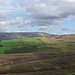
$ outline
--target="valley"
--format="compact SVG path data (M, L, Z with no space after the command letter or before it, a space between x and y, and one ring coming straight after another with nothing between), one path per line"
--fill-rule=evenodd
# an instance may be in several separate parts
M51 75L49 74L54 75L75 75L75 35L62 35L58 36L44 37L31 37L11 39L1 39L0 42L0 75Z

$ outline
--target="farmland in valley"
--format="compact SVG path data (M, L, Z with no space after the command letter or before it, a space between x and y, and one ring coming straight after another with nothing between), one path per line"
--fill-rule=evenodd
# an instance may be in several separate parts
M66 35L68 36L61 36L47 37L41 37L27 38L12 39L2 40L0 41L0 45L2 45L2 47L0 47L0 54L6 54L21 53L29 53L44 52L58 52L67 51L74 50L75 48L75 35L69 35L71 36Z

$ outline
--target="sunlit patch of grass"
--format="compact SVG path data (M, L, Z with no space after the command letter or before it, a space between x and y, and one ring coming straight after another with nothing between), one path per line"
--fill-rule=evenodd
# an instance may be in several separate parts
M6 47L0 47L0 54L4 54L4 53L6 49Z

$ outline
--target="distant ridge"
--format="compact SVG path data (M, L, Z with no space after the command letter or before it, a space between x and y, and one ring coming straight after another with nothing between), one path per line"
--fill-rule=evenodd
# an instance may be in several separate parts
M52 34L41 32L14 32L12 33L0 33L0 39L7 39L18 38L31 37L47 37L54 36L56 35Z

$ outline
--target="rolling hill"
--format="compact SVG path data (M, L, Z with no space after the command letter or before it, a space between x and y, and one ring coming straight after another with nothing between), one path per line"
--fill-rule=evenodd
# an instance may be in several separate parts
M9 39L4 39L0 40L0 54L7 54L22 53L37 53L38 51L38 53L42 52L46 53L51 52L61 52L66 51L75 50L75 35L60 35L62 36L58 36L46 37L29 37L23 38Z
M0 33L0 39L5 39L18 38L31 37L48 37L53 36L55 35L51 34L40 32L16 32L14 33Z

